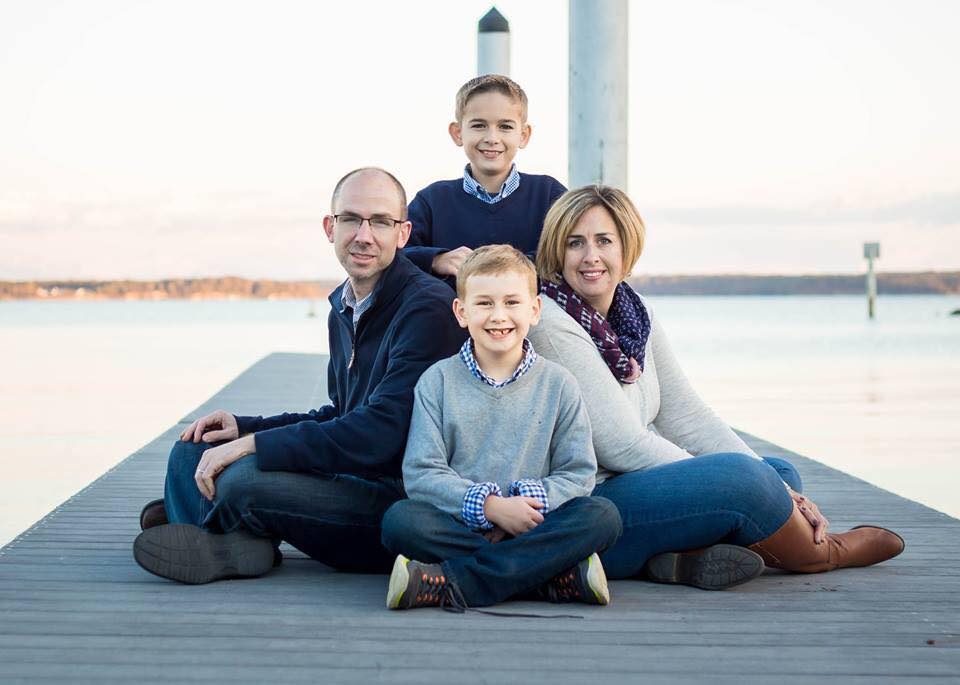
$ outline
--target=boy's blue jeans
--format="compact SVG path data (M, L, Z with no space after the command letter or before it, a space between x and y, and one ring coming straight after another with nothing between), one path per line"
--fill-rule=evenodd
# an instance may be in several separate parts
M688 459L613 477L597 486L592 494L607 498L617 506L623 522L623 532L618 541L600 556L608 578L621 579L639 576L647 559L661 552L692 550L721 542L746 546L769 537L784 524L793 511L793 501L784 487L784 482L797 492L803 491L800 476L789 462L776 458L766 458L762 461L744 454L722 453Z
M395 503L383 518L383 543L390 551L424 563L440 563L447 578L452 579L469 606L488 606L533 590L555 576L571 568L595 552L599 552L613 544L621 530L620 517L614 504L600 497L579 497L570 500L547 514L541 524L517 537L491 543L479 532L470 529L451 515L428 503L408 499Z
M215 532L231 532L241 528L255 535L287 542L311 557L340 570L359 572L387 572L394 557L382 547L380 525L384 511L404 495L398 479L368 480L348 475L321 476L298 473L258 470L255 454L243 457L226 468L215 480L215 497L212 503L201 495L194 480L194 474L203 452L214 445L178 441L170 452L165 488L165 506L169 522L193 524Z

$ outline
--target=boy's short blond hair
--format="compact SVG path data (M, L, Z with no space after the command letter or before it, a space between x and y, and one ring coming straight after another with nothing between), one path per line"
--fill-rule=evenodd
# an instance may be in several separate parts
M488 74L469 80L457 91L455 107L455 120L458 124L462 122L467 103L474 96L488 92L497 92L511 99L519 104L521 109L521 124L527 123L528 101L526 93L518 84L506 76L495 74Z
M536 260L537 273L542 280L557 283L562 273L567 239L586 212L594 207L603 207L609 214L616 225L621 244L623 267L626 274L632 270L642 252L645 235L645 226L636 208L625 192L613 187L601 185L590 185L568 191L558 198L547 212L538 245Z
M477 275L494 275L508 273L515 273L528 278L531 295L536 296L537 292L537 278L535 266L522 252L507 244L495 244L480 247L475 250L465 259L458 272L456 280L456 287L457 295L461 300L465 298L467 281L471 277Z

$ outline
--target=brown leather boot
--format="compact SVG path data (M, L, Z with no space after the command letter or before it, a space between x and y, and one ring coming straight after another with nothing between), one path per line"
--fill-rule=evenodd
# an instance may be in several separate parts
M802 573L816 573L847 567L860 567L872 565L899 555L905 547L903 539L895 533L884 528L869 526L858 526L844 533L828 533L825 541L818 545L813 542L813 528L794 503L793 511L786 523L771 536L748 547L760 555L767 566Z

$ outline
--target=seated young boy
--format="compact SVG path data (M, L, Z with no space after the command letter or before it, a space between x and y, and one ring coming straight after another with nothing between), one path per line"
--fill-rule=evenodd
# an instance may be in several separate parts
M575 379L562 367L538 356L524 336L540 318L534 266L521 252L505 244L478 248L465 261L457 277L457 297L453 306L458 322L471 334L459 354L432 365L416 384L413 415L403 463L403 480L409 499L399 501L388 510L382 524L384 546L397 556L389 583L387 607L393 609L443 605L458 608L489 605L517 596L606 605L610 598L598 554L618 538L621 528L619 513L610 501L589 495L594 485L596 466L588 417Z
M449 133L455 144L463 148L469 161L461 177L452 180L436 182L418 192L409 205L408 214L413 228L404 254L425 271L443 277L453 277L471 249L487 244L504 243L512 245L529 256L535 255L545 215L551 204L567 189L551 176L519 173L514 163L517 151L527 146L532 130L527 120L528 100L520 86L505 76L491 74L472 79L462 86L456 96L455 121L449 125Z

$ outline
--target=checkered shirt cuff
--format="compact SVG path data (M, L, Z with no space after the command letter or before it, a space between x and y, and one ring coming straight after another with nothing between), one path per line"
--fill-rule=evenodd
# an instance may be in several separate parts
M485 518L484 507L486 498L491 495L501 496L501 490L495 482L475 483L468 489L464 496L461 513L462 519L466 525L472 529L490 530L495 527Z
M544 487L541 480L535 479L520 479L511 483L509 492L510 496L521 496L534 498L541 502L543 506L540 510L540 514L546 514L549 509L548 498Z

